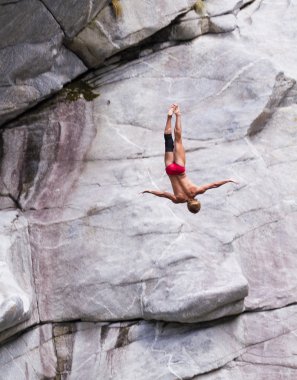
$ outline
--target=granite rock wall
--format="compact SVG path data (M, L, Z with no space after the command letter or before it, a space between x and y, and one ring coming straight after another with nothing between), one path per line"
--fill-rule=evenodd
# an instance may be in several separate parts
M295 45L297 2L227 1L206 0L203 9L198 13L193 10L194 1L165 2L121 0L123 14L116 19L112 5L105 1L71 1L71 16L64 2L23 0L18 2L0 2L0 18L6 22L1 30L5 65L0 94L3 100L0 140L0 379L188 379L296 379L296 246L295 242L297 181L294 176L297 135L297 78ZM187 157L187 174L197 185L231 177L238 179L239 185L229 184L201 195L202 210L196 215L190 214L184 204L175 205L167 200L140 193L146 189L170 189L163 162L164 149L163 134L167 107L176 100L182 108L183 139ZM31 8L33 19L25 17ZM20 89L25 94L19 102Z

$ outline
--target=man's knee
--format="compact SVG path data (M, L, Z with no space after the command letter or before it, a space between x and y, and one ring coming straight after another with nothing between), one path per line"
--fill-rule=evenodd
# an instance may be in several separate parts
M182 137L181 133L176 132L175 135L175 143L182 143Z
M177 127L174 132L175 138L175 140L181 140L182 136L182 132L181 129L177 129Z

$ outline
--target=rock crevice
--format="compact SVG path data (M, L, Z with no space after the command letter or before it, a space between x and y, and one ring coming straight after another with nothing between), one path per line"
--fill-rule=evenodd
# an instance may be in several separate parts
M59 89L78 75L100 65L50 99L1 128L0 165L0 322L1 330L0 365L3 378L72 378L128 380L195 378L210 380L237 378L278 380L285 377L295 379L296 313L296 206L297 183L293 175L296 164L296 77L295 23L292 18L296 5L291 3L291 13L285 0L271 4L263 1L208 0L204 16L190 11L195 1L138 2L123 0L123 18L116 21L109 6L100 1L54 2L43 0L62 28L38 0L9 3L1 9L0 54L3 59L0 100L6 121ZM147 189L169 190L170 183L165 173L163 132L167 106L177 100L181 105L184 143L187 156L186 173L196 185L234 177L241 185L228 184L199 196L202 207L198 215L189 214L185 204L177 205L141 192ZM67 47L70 40L86 58L85 65ZM18 22L21 27L13 30L12 25ZM66 12L71 2L73 13Z

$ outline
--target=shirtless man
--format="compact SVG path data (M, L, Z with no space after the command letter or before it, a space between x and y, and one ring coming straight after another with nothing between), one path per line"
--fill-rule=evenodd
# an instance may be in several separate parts
M185 164L186 160L185 155L185 151L182 142L181 115L180 107L176 104L172 104L168 112L166 125L164 133L165 143L165 170L171 182L174 195L168 192L148 190L141 192L144 193L148 193L169 199L175 203L187 203L188 210L193 213L199 212L201 205L200 201L196 200L195 198L198 194L202 194L209 189L216 188L227 183L232 182L237 183L233 180L229 179L199 186L192 183L185 173ZM173 143L171 128L171 120L174 113L176 116L176 120L174 132L175 139Z

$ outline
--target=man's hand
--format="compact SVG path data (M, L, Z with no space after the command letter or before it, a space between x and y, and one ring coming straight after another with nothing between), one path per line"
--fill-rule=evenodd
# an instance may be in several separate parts
M239 184L239 182L233 179L229 179L228 182L233 182L231 183Z
M149 193L159 197L167 198L168 199L175 203L177 203L177 201L175 195L168 192L161 191L157 191L151 190L153 191L147 190L146 190L142 192L142 194L147 193Z

